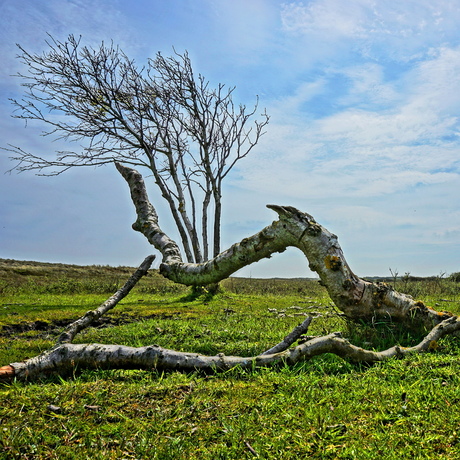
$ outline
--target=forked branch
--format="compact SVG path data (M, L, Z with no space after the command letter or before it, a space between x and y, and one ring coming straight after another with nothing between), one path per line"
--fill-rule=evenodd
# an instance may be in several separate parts
M207 356L196 353L180 352L163 348L157 345L142 347L133 347L118 345L86 344L62 344L45 353L21 363L13 363L0 369L0 380L10 380L13 376L18 379L34 379L56 373L63 375L72 375L76 369L94 369L99 368L122 369L154 369L158 371L204 372L209 373L224 371L234 368L251 369L262 367L275 367L283 365L293 365L325 353L332 353L345 359L357 362L372 363L410 354L423 352L429 350L434 342L460 329L460 320L456 317L451 317L438 324L418 345L408 348L396 346L380 352L366 350L351 344L338 332L314 338L291 349L269 354L263 354L253 357L226 356L222 354Z

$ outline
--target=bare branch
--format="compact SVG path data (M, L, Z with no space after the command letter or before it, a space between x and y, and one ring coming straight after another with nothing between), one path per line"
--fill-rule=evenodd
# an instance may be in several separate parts
M293 331L289 334L279 343L261 354L264 355L268 355L278 353L283 351L289 348L292 344L298 340L300 336L307 333L308 329L313 318L312 316L309 316L299 325L294 328Z
M433 342L460 330L460 320L456 317L451 317L434 327L430 332L418 345L408 348L395 346L383 351L366 350L351 344L337 332L321 337L316 337L291 349L271 354L263 354L253 357L228 356L221 354L214 356L207 356L195 353L180 352L163 348L157 345L146 346L137 348L119 345L85 344L63 344L24 362L11 364L0 368L0 380L7 381L16 378L20 380L33 379L55 373L62 375L73 374L76 369L108 368L113 369L155 369L159 371L203 372L210 373L228 370L234 368L249 369L287 365L293 365L325 353L332 353L349 361L371 363L387 360L394 357L400 357L429 350Z
M263 134L261 128L269 121L265 113L263 121L255 121L252 128L246 128L255 113L257 105L248 113L243 105L235 108L232 98L234 88L227 89L222 83L213 89L202 75L195 75L187 52L164 58L160 53L144 67L140 68L112 43L93 48L81 45L81 37L70 36L64 43L49 36L48 51L42 54L31 54L20 46L19 58L26 67L27 72L19 73L25 92L23 99L11 100L16 109L14 117L43 124L47 129L43 134L57 140L76 143L76 150L56 151L54 157L26 152L20 147L9 146L5 149L13 153L16 171L35 171L42 175L58 175L75 166L98 166L114 162L150 169L161 194L167 202L180 236L187 262L201 262L208 257L208 232L212 227L214 240L214 256L220 251L221 203L222 181L238 161L246 156ZM216 204L213 218L207 214L212 198ZM202 199L203 207L197 206Z
M150 255L143 262L122 287L106 301L95 310L89 311L82 317L68 326L58 339L57 344L71 343L76 335L77 334L89 326L95 321L104 315L108 311L112 309L126 296L142 277L146 275L155 257L156 256Z

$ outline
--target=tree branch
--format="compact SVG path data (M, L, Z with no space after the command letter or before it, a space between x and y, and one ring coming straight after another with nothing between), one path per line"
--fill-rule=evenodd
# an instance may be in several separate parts
M226 356L222 354L208 356L195 353L180 352L163 348L157 345L142 347L133 347L118 345L88 344L63 344L55 347L49 351L21 363L13 363L0 369L0 380L6 381L16 378L20 380L37 378L57 373L61 375L72 375L76 369L96 369L100 368L121 369L154 369L160 371L202 372L211 373L228 370L233 368L250 369L264 367L275 367L287 364L291 366L295 364L325 353L332 353L344 359L356 362L372 363L430 350L433 343L445 336L460 330L460 320L456 317L450 317L434 327L430 332L418 345L408 348L397 346L379 352L365 349L352 345L337 332L321 337L316 337L292 349L270 354L263 354L253 357Z
M88 311L85 315L68 326L58 339L56 344L71 343L76 335L77 334L89 326L95 321L104 315L108 311L112 309L126 296L142 277L146 275L155 257L154 255L149 255L121 288L105 302L99 306L96 310Z
M169 264L182 262L182 259L179 246L162 231L158 224L158 217L154 208L150 203L142 176L140 173L119 163L115 163L117 169L129 185L133 202L134 202L138 218L133 225L133 229L142 233L147 239L163 256L163 263Z
M298 340L301 335L306 333L313 318L312 316L309 316L299 325L294 328L292 332L285 337L281 342L261 354L266 355L278 353L283 351L289 348L292 344Z

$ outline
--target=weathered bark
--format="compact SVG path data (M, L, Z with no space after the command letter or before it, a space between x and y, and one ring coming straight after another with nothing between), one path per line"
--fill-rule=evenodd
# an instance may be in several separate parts
M69 325L66 329L60 336L57 342L58 344L71 343L77 334L89 326L95 321L104 315L108 311L114 308L131 290L143 276L145 276L155 258L155 255L149 255L123 286L112 296L95 310L89 311L81 318Z
M117 345L89 344L62 344L36 357L21 363L13 363L0 369L0 379L9 380L13 376L19 380L34 379L56 373L63 375L72 375L77 368L146 369L154 369L160 371L175 371L190 372L199 371L208 373L228 370L232 368L251 369L259 367L274 367L282 365L293 365L324 353L332 353L345 359L357 362L372 363L406 355L430 350L439 339L460 329L460 320L456 317L451 317L438 324L417 346L407 348L396 346L380 352L362 349L351 344L337 332L321 337L316 337L291 349L269 354L263 354L253 357L226 356L222 354L207 356L195 353L180 352L163 348L157 345L142 347L132 347Z
M118 170L130 186L132 200L135 206L138 218L132 226L134 230L141 232L154 247L160 251L163 257L163 263L169 263L182 262L182 257L177 243L169 238L158 226L158 217L154 208L149 201L144 182L141 174L135 170L122 165L119 163L115 163Z
M207 262L199 264L183 263L179 247L165 236L158 223L154 207L150 204L140 173L118 163L117 167L130 186L132 199L136 207L138 218L133 228L143 233L148 239L163 255L163 262L160 266L160 274L178 283L192 286L209 285L216 283L226 278L239 269L264 258L269 258L273 253L280 252L291 246L300 249L308 259L310 269L317 273L335 304L348 318L355 320L373 321L378 318L401 322L413 329L425 328L429 329L452 315L446 312L438 312L407 295L397 292L389 285L382 283L372 283L364 280L355 275L346 261L337 237L315 221L312 216L289 206L268 205L267 207L278 213L279 219L256 234L237 243Z

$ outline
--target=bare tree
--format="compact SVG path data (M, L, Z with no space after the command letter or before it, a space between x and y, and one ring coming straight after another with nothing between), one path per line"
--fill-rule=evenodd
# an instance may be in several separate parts
M214 89L202 75L195 75L187 52L166 58L159 53L141 69L117 47L103 43L96 49L81 45L80 40L71 35L65 43L51 38L47 43L49 50L42 54L31 54L18 45L21 52L18 56L27 68L27 72L18 74L26 90L23 99L12 101L17 110L16 118L44 122L49 128L44 134L61 140L83 142L77 151L57 151L55 157L39 156L16 146L10 146L18 171L34 170L43 175L55 175L77 166L97 166L117 162L132 166L148 168L161 195L167 202L180 236L187 262L202 262L209 259L210 233L212 231L212 256L220 253L222 202L222 183L237 162L247 156L263 134L269 117L263 112L261 120L250 123L257 110L258 102L250 111L243 105L235 106L233 99L234 89L221 84Z

